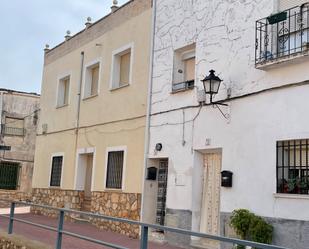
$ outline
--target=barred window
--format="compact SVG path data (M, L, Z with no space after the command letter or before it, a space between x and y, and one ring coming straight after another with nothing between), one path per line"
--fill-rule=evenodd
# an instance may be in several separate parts
M124 151L113 151L108 153L108 160L107 171L106 184L106 188L119 189L123 188L122 187L123 164L124 160Z
M18 187L18 182L19 176L20 166L18 163L4 162L0 162L0 189L12 190L16 190Z
M309 139L303 139L299 140L277 141L277 193L302 194L308 194L309 192Z
M51 173L50 186L59 187L60 187L61 179L62 166L63 160L63 156L54 156L52 160L52 166Z

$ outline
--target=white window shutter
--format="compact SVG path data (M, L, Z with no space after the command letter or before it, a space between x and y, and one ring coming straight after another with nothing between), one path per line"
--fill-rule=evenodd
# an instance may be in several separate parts
M308 2L309 0L279 0L279 10L282 11L295 7L296 7Z

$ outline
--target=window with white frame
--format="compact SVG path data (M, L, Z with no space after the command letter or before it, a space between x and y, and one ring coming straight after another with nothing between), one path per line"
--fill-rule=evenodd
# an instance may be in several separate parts
M195 44L192 44L179 49L178 49L174 51L174 61L173 78L173 82L172 91L175 92L175 91L191 89L194 87L195 75Z
M57 107L59 107L63 106L68 105L69 100L69 96L70 80L70 76L67 76L59 80L58 89L57 103Z
M100 63L98 62L96 63L91 65L87 67L86 66L85 78L84 97L85 98L86 98L97 95L98 93L99 81L100 67Z
M106 181L106 188L115 189L121 189L122 187L123 170L124 160L124 151L109 151L108 154L107 162Z
M131 82L132 59L132 45L130 45L123 49L119 51L119 50L114 53L113 54L113 62L112 73L111 88L114 89L129 85Z
M52 159L51 173L50 182L50 186L53 187L60 187L61 183L61 176L63 164L63 156L53 156Z

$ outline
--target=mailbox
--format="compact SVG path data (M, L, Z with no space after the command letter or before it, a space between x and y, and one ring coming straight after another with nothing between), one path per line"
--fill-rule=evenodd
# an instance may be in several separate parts
M147 178L145 179L150 180L151 180L155 181L157 177L157 168L155 167L151 167L147 168Z
M222 171L221 174L221 186L224 187L232 187L232 179L233 173L230 171Z

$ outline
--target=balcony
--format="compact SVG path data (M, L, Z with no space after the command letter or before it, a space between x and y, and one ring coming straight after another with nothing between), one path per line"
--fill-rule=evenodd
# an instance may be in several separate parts
M4 124L2 124L1 127L1 133L2 135L15 136L24 136L25 134L25 129L23 128L11 127Z
M256 68L264 70L276 67L281 64L286 64L290 62L300 62L306 59L309 54L309 2L307 3L287 10L256 21L256 28L255 61Z

